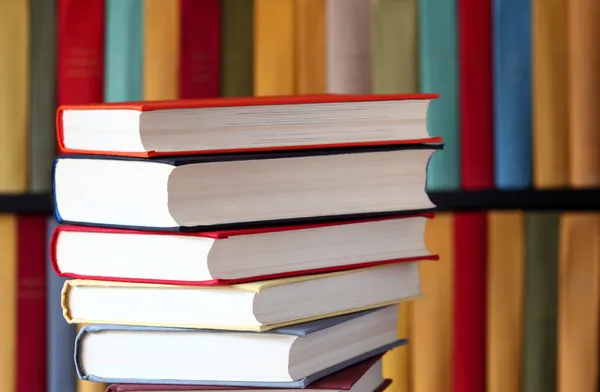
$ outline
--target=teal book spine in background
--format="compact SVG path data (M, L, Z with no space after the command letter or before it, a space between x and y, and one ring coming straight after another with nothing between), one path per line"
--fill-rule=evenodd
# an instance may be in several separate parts
M419 38L420 90L425 93L440 93L440 98L432 102L428 112L428 128L430 136L441 136L444 140L444 150L436 152L429 163L427 189L435 191L440 190L458 190L460 186L459 147L459 106L457 22L456 0L419 0Z
M105 102L137 101L142 99L142 88L143 68L142 64L143 48L143 0L106 0L105 78Z

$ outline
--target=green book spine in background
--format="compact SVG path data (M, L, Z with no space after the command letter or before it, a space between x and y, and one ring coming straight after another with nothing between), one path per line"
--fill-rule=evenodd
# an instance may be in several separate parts
M414 93L418 91L418 18L417 14L418 4L417 0L373 0L373 85L374 93L382 94L391 93Z
M556 390L557 352L558 283L559 235L559 213L539 213L527 213L525 221L526 250L525 271L525 289L523 351L523 392L551 392Z
M428 190L458 190L460 185L459 148L459 112L458 108L459 96L458 73L457 18L456 0L419 0L419 60L420 90L425 93L440 93L440 98L432 102L428 114L428 127L430 135L443 137L445 146L443 150L435 153L429 163L427 186Z
M221 41L221 96L225 97L246 96L253 96L253 0L222 0Z
M30 37L30 64L29 153L29 191L34 193L47 192L51 190L51 181L52 163L56 152L55 131L56 96L56 11L54 1L40 0L30 0L30 7L31 28Z
M142 99L142 88L143 68L142 64L143 46L143 0L106 0L105 61L105 85L104 98L106 102L138 101Z

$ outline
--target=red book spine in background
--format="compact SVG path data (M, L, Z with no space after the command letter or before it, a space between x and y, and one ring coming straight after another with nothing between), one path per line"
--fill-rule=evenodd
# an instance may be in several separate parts
M18 218L18 226L17 305L17 380L17 391L46 392L46 249L46 216L29 216L25 215Z
M99 102L103 102L104 45L105 5L103 0L58 0L58 7L57 78L58 104L81 104Z
M180 63L179 86L180 98L203 98L218 97L220 92L220 0L180 0L181 11L180 30Z
M492 74L491 0L459 0L460 91L461 175L463 189L484 189L493 187L493 135ZM487 267L487 214L483 212L472 213L456 214L454 219L455 243L453 355L453 392L486 391L486 289Z

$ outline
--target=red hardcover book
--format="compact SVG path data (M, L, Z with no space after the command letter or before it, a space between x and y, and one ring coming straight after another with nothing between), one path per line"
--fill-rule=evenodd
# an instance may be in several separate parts
M180 29L180 57L179 92L180 98L207 98L219 96L220 68L220 0L180 0L181 14Z
M381 358L381 354L346 368L316 381L306 387L304 391L315 390L336 390L345 391L350 390ZM183 385L164 385L150 384L146 385L136 384L114 384L107 387L106 392L130 392L153 391L200 391L215 390L225 391L230 390L234 391L245 390L264 390L269 388L251 387L243 387L221 386L217 385L211 386ZM392 382L388 379L384 379L372 392L383 392Z
M46 392L46 250L46 216L25 216L18 217L18 235L17 298L17 391Z
M492 73L491 0L459 0L459 12L460 80L461 148L461 183L463 189L484 189L493 187L493 140ZM453 354L453 391L458 392L483 391L486 389L486 337L487 217L486 212L455 214L455 254Z
M192 255L196 257L188 267L178 267L172 262L164 261L163 257L154 252L159 259L147 263L147 258L135 273L130 269L126 270L129 276L121 276L110 271L113 275L98 273L99 269L94 260L93 274L78 273L72 261L67 263L72 271L64 271L60 268L57 248L68 246L60 242L63 233L117 234L119 239L127 239L127 236L137 236L137 241L134 246L138 249L149 243L157 241L151 238L159 236L158 240L163 240L168 236L175 239L188 237L212 239L216 242L224 242L223 247L211 245L207 253L206 268L210 270L210 266L218 261L208 261L208 253L236 255L236 251L227 250L227 240L250 239L242 244L243 249L252 249L262 257L261 271L269 267L264 262L270 258L260 251L270 246L264 236L288 231L294 236L291 241L306 241L307 237L331 238L332 241L342 236L347 239L350 232L344 231L336 234L313 231L309 233L309 229L323 229L341 227L353 230L357 224L378 222L391 224L407 222L411 218L422 218L431 219L435 216L431 213L419 214L380 218L324 223L206 232L189 233L179 232L153 232L118 229L63 225L56 228L53 234L50 247L50 256L53 268L58 275L71 278L124 282L187 285L228 285L294 276L322 273L406 262L425 260L437 260L440 256L429 254L425 249L421 252L404 257L377 259L361 259L360 262L317 268L280 271L276 273L257 275L251 274L233 279L211 278L187 280L172 277L154 278L138 275L143 273L155 276L166 276L160 265L168 265L169 272L179 268L185 272L185 278L190 277L189 270L198 268L202 261L201 248L196 248ZM102 260L113 260L118 257L112 251L104 252L104 250L116 249L129 255L128 247L123 242L119 245L105 242L95 242L98 236L92 236L87 239L79 238L75 239L87 243L85 252L97 246L92 252ZM279 235L270 238L279 245L291 240ZM385 238L373 236L373 243L382 244ZM88 259L84 255L74 256L75 260ZM174 243L172 249L182 249L180 243ZM161 244L162 249L170 249L164 240ZM159 267L151 271L150 265L156 265L158 263ZM177 259L183 260L186 255L180 254ZM116 261L116 264L121 266L127 262ZM318 263L312 256L311 265ZM353 255L337 256L345 259ZM365 236L359 232L353 235ZM384 250L377 252L380 256ZM372 230L378 230L373 225ZM148 239L139 241L143 237Z

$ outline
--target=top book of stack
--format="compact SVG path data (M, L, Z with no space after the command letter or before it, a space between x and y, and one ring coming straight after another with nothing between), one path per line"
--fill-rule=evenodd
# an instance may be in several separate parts
M148 158L160 156L189 155L362 146L439 143L442 139L429 137L426 125L427 111L430 101L439 96L434 94L396 95L340 95L331 94L283 97L260 97L95 104L91 105L62 105L57 112L57 137L62 154L92 154Z

